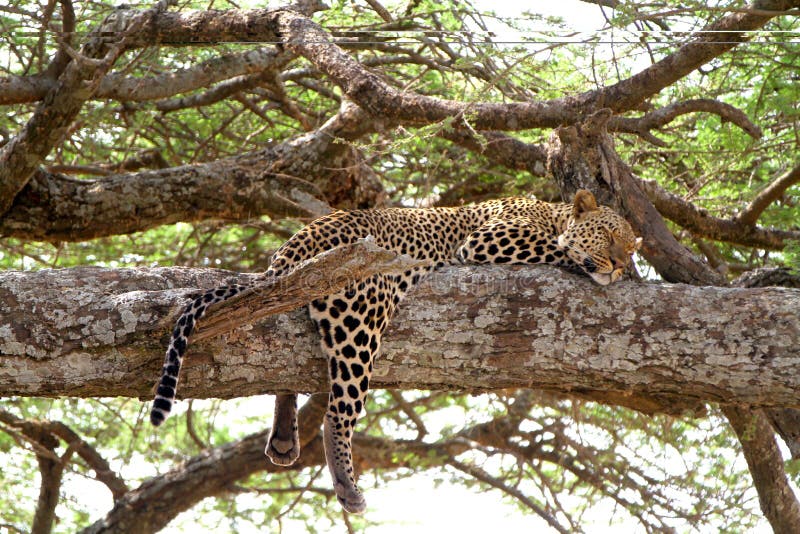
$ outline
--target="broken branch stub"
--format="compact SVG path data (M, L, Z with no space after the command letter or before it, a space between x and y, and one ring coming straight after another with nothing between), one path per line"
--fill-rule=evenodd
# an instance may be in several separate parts
M430 262L396 254L375 244L374 240L369 236L349 244L343 245L322 253L301 263L286 275L276 278L259 279L254 285L232 298L211 308L193 338L196 342L225 333L246 324L251 324L267 316L285 312L304 306L315 299L336 293L360 281L377 274L398 274L414 268L427 266Z

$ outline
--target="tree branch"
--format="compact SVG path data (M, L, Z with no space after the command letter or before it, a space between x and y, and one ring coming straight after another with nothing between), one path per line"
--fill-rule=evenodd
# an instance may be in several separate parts
M27 183L29 179L55 145L61 141L71 123L79 113L84 103L94 92L102 79L125 49L127 39L147 24L161 8L156 8L147 11L130 13L119 11L114 12L92 33L88 42L66 67L58 83L39 104L21 132L0 149L0 217L6 213L17 195ZM69 44L62 42L62 50L69 50ZM116 40L112 42L108 36L114 36Z
M800 165L798 165L777 178L759 193L737 216L735 221L743 225L754 226L761 214L770 204L779 199L788 188L800 181Z
M755 486L757 490L762 511L776 533L788 533L800 531L800 506L790 485L783 466L783 459L775 441L773 430L762 411L735 406L723 406L723 411L740 441Z
M163 74L144 78L140 77L129 77L112 72L103 78L93 96L97 99L110 99L122 102L141 102L161 99L188 92L236 77L260 72L264 70L276 69L291 59L291 55L271 48L260 48L237 54L228 54L207 60L187 68L171 70ZM0 105L5 105L37 101L41 99L54 87L56 82L42 76L13 76L0 79Z
M77 241L144 230L165 224L211 218L241 220L267 214L275 218L290 216L314 217L328 212L327 202L341 208L361 208L383 203L384 191L345 141L357 137L376 126L355 106L346 103L337 114L318 129L265 149L207 163L104 177L92 181L76 180L40 170L18 196L9 212L0 219L0 235L47 241Z
M751 121L744 112L731 105L711 99L695 99L671 104L637 118L616 116L610 119L608 125L609 131L616 131L634 133L659 146L665 146L664 142L652 136L650 130L662 127L681 115L697 112L704 112L716 114L724 121L732 122L738 126L754 139L760 139L762 135L761 129Z
M487 389L529 387L580 395L599 401L626 405L646 412L697 409L703 401L738 402L764 406L800 406L800 380L792 364L800 355L800 292L782 288L726 289L623 283L606 288L594 287L588 280L550 268L513 269L489 267L447 268L437 273L405 303L384 340L383 356L373 377L374 386L425 389ZM169 289L179 287L213 287L230 279L231 272L180 269L130 270L71 269L30 273L0 273L0 395L148 396L162 362L164 342L189 292ZM318 349L318 338L304 311L297 310L192 346L182 380L182 393L188 397L235 397L278 391L321 391L327 388L326 364ZM625 314L619 314L619 302L626 302Z
M800 239L800 231L782 230L757 226L743 222L739 218L733 219L724 219L712 216L706 211L661 188L655 181L640 179L636 178L636 182L647 195L660 214L696 235L715 240L772 250L782 250L786 245L787 241ZM762 202L768 194L765 189L765 196L758 202ZM747 217L752 217L753 211Z
M524 142L500 132L484 131L479 133L472 130L443 129L438 135L485 157L490 161L504 165L512 169L528 171L532 176L546 176L546 169L547 153L544 146Z
M763 410L764 414L784 441L794 459L800 458L800 410L793 408L771 408ZM800 288L800 276L786 268L762 268L750 271L733 281L733 285L740 287L763 287L774 286Z

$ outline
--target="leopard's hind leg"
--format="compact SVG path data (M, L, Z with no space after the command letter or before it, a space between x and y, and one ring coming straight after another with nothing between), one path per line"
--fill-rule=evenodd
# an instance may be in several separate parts
M344 509L351 513L362 513L366 507L365 499L356 485L352 457L351 441L356 421L364 406L374 360L380 349L381 337L395 308L397 297L396 278L389 276L377 275L348 290L313 302L309 309L322 337L321 346L327 356L330 383L329 402L324 421L324 444L326 459L332 477L337 498Z

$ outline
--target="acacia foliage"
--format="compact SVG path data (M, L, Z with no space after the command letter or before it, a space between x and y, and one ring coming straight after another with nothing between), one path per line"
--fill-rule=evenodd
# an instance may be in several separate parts
M117 236L118 227L108 222L93 241L32 238L10 223L24 201L35 205L52 184L117 179L123 188L184 166L199 166L230 157L231 181L268 168L332 207L451 204L523 192L555 201L561 192L546 172L544 151L551 129L530 129L513 133L527 158L505 153L496 132L463 133L454 119L425 124L366 118L337 125L335 132L347 142L304 169L282 164L280 148L318 130L341 109L343 90L309 60L268 43L199 44L183 41L125 50L46 157L37 174L3 218L0 266L15 269L97 265L109 267L163 265L220 266L237 270L264 270L269 253L313 212L265 203L264 212L205 215L181 204L179 222ZM495 489L521 510L571 530L590 527L600 510L614 510L613 518L651 531L667 527L737 529L759 524L757 505L735 437L715 410L703 418L648 417L622 409L521 390L474 396L419 392L374 392L361 425L365 488L426 472L434 480ZM792 264L797 253L791 240L800 219L796 173L798 140L798 25L795 11L771 19L761 32L660 91L622 118L639 122L613 125L617 150L639 177L656 184L651 197L679 240L729 278L765 265ZM346 52L393 87L460 102L529 102L559 98L614 84L680 49L690 33L736 13L742 4L722 2L712 7L686 1L672 9L620 5L616 10L592 11L601 32L571 35L573 21L534 14L503 19L463 2L422 1L389 4L336 2L313 17ZM67 446L70 440L19 421L60 421L93 447L130 488L188 458L262 430L269 418L262 399L193 403L159 435L144 426L143 405L131 400L14 399L4 401L0 440L3 455L3 524L26 531L40 510L36 474L45 458L62 457L65 469L55 531L72 531L91 524L112 507L111 498L90 505L81 495L99 468ZM6 146L23 129L70 58L65 42L75 51L114 9L113 3L13 2L0 10L3 27L0 140ZM196 506L182 522L235 530L243 523L328 529L345 521L332 500L326 475L312 455L304 470L255 473ZM720 111L698 112L696 107L661 120L657 114L677 103L708 98L740 109L747 120ZM779 247L752 244L753 223L782 239ZM108 199L106 210L135 218L120 195ZM516 29L511 43L491 44L500 27ZM346 522L354 529L386 517L377 512ZM176 13L210 6L185 1L169 8ZM764 187L782 179L783 186L762 205ZM644 275L657 276L643 261ZM786 466L795 481L796 465Z

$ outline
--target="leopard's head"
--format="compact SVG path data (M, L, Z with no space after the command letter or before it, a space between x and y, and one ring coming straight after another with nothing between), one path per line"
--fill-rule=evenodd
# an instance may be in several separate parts
M566 255L594 280L601 285L607 285L617 280L630 263L633 253L641 248L642 238L636 236L626 220L609 208L598 205L592 193L586 190L580 190L576 193L573 203L573 208L565 230L558 238L559 246L563 248Z

